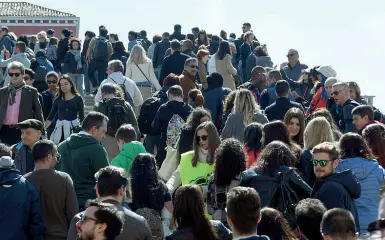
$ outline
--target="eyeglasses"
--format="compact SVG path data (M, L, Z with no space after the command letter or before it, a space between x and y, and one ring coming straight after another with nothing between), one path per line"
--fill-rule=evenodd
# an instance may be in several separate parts
M48 79L47 83L50 84L57 84L57 81L49 81Z
M18 77L22 74L20 73L9 73L7 74L11 77L15 76Z
M198 69L200 68L196 65L189 65L190 68L194 68Z
M319 160L313 159L312 162L314 166L317 166L318 164L318 162L321 167L325 167L327 164L327 162L332 161L334 160Z
M296 54L291 53L293 54L288 54L287 57L292 57L296 55Z
M200 140L205 141L207 141L208 137L207 135L204 135L200 136L196 136L197 143L198 142L200 142Z
M32 79L29 77L23 77L23 79L27 81Z
M100 222L96 219L91 217L89 217L84 214L83 213L81 220L80 219L81 223L82 224L83 224L88 220L92 220L96 222L96 223Z
M334 95L335 96L339 95L339 93L343 90L338 90L340 91L335 91L331 93L332 97Z

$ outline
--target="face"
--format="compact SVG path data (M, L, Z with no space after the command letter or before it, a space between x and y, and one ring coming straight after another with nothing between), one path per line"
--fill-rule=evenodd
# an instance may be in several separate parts
M202 62L205 63L209 62L208 61L208 56L209 55L205 56L202 58Z
M18 85L22 80L23 76L20 70L21 69L9 69L8 74L10 76L11 80L11 84L14 85Z
M185 72L186 71L193 76L195 76L198 72L199 68L197 62L193 61L191 61L188 65L184 67Z
M332 97L332 87L335 82L331 81L326 81L324 86L327 93L329 97Z
M35 129L31 128L26 128L28 129L21 129L21 139L24 144L25 145L31 148L32 148L33 145L40 139L41 135L41 131L39 131Z
M302 79L305 81L309 80L309 73L307 72L303 72L302 75Z
M209 146L208 141L208 134L206 130L202 129L198 131L196 136L196 140L197 140L199 146L203 149L208 150Z
M205 35L204 34L200 34L199 37L200 41L205 41Z
M369 122L368 117L366 114L363 118L359 115L353 115L353 123L355 126L357 130L362 130L366 123L367 124Z
M76 50L80 49L80 45L79 42L75 41L73 42L72 43L72 47L75 51Z
M76 223L77 231L77 240L92 240L96 238L97 232L96 233L98 222L97 224L97 219L95 218L94 213L96 212L97 208L93 206L86 209L83 216L81 220L80 220Z
M256 71L252 72L252 79L254 79L260 81L265 81L266 79L265 73L260 72Z
M113 73L114 73L114 69L109 67L108 69L107 67L107 75L109 75Z
M129 33L128 38L130 41L134 39L132 35L131 36Z
M85 40L89 40L90 38L87 34L85 37Z
M71 90L71 84L68 80L64 79L60 79L59 85L62 92L65 93L72 91Z
M30 75L26 74L24 74L23 78L26 84L30 86L33 86L34 81L35 80L31 78Z
M336 160L332 161L328 153L316 153L313 155L313 159L318 161L322 160L322 162L317 162L317 166L314 166L314 160L313 162L314 172L317 179L325 178L331 175L335 172L335 170L338 165L338 160Z
M242 29L243 33L247 33L245 32L250 31L250 28L248 26L244 25L243 24Z
M349 94L347 90L342 88L338 86L339 87L332 87L332 92L331 94L334 99L336 103L337 104L342 105L346 99L346 95Z
M57 82L58 82L55 76L49 76L47 79L47 83L50 90L56 92L57 90Z
M288 57L288 61L291 62L297 62L299 58L299 55L295 53L290 53L286 56Z
M355 90L352 88L351 87L349 92L350 94L350 98L352 99L356 99L357 98L357 94Z
M254 37L254 35L252 34L248 37L248 41L251 42L253 41Z
M42 35L39 35L38 38L39 42L43 43L46 42L46 38Z
M107 130L107 122L105 121L103 121L102 127L101 125L98 129L96 126L91 129L90 134L99 141L102 141L105 137Z
M291 137L295 137L296 136L300 133L301 127L300 122L298 118L291 118L289 121L288 125L288 129Z

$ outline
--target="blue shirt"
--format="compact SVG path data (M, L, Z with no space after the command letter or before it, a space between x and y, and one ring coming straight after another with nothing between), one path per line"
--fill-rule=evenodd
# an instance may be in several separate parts
M289 78L295 81L299 80L300 77L303 69L307 69L309 67L305 64L301 64L299 60L296 65L293 67L291 67L289 63L284 67L283 66L283 70L287 76Z
M129 41L128 46L128 50L131 51L133 47L137 44L141 44L139 40L138 42L136 39L134 40Z

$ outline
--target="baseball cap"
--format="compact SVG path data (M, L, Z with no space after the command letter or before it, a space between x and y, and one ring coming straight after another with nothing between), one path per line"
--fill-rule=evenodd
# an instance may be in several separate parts
M323 76L328 78L329 77L336 77L337 73L336 72L332 67L331 65L323 65L321 66L315 70L323 75Z
M292 55L298 55L298 51L295 49L290 49L288 52L287 56Z
M19 129L25 129L30 128L42 131L44 130L44 127L42 122L38 120L34 119L28 119L26 120L21 122L17 124Z

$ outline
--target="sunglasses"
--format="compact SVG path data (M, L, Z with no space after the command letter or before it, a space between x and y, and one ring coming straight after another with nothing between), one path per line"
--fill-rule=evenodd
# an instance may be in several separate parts
M24 77L23 79L27 81L32 79L29 77Z
M81 220L80 220L83 225L87 220L92 220L96 222L96 223L100 222L96 219L91 217L89 217L84 214L83 213Z
M208 137L207 135L204 135L200 136L196 136L196 140L199 142L201 141L199 140L206 141L207 141Z
M194 68L199 69L199 67L195 65L189 65L190 68Z
M16 76L17 77L21 76L21 73L9 73L7 74L11 77Z
M337 91L331 92L332 97L334 95L335 96L339 95L339 93L343 90L341 90Z
M292 57L296 55L297 54L288 54L287 57Z
M314 166L317 166L318 164L322 167L325 167L327 164L327 162L332 161L334 160L319 160L313 159L312 162Z
M50 84L57 84L57 81L49 81L48 79L47 83Z

